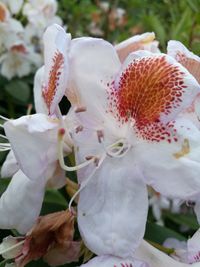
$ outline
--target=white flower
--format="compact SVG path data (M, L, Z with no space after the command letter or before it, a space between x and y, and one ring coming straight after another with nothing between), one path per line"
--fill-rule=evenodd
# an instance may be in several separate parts
M2 0L3 3L7 5L12 14L17 14L20 10L21 9L24 2L23 0L15 0L17 1L9 0Z
M38 68L41 64L41 56L37 53L35 53L32 49L32 47L26 47L24 43L20 43L18 44L12 45L9 50L0 57L1 69L1 74L6 77L6 78L11 79L16 76L21 77L27 75L32 72L34 66Z
M169 56L160 53L154 54L147 51L138 51L130 54L122 65L113 46L103 40L88 38L81 38L72 41L70 52L70 80L66 93L72 104L82 130L72 132L75 148L77 163L83 166L90 163L87 168L79 170L78 177L81 186L78 207L78 217L79 229L86 244L96 255L109 254L124 257L128 257L137 248L144 233L148 203L145 182L164 196L172 198L188 199L199 192L200 185L199 174L200 169L199 148L200 133L193 123L177 116L190 105L195 97L199 92L200 86L193 76L182 66Z
M200 262L200 229L186 242L180 241L173 238L171 238L167 239L164 243L164 246L175 249L174 253L171 256L179 261L186 263L192 264L193 263Z
M34 115L25 116L15 120L9 120L4 124L4 128L17 162L18 169L13 169L12 165L8 161L10 157L7 160L7 167L3 167L5 175L9 173L14 174L8 187L1 197L0 202L0 212L5 215L0 217L0 227L6 229L14 228L22 233L26 233L32 226L39 215L43 200L45 187L61 188L66 182L65 176L65 172L59 167L57 153L58 147L57 134L60 127L60 123L58 119L50 119L44 114L36 114ZM66 132L65 154L70 153L72 144L70 138Z
M55 16L57 9L57 2L54 0L30 0L24 5L23 10L23 14L28 17L29 22L40 27L44 29L51 24L55 23L60 24L62 23L61 19L59 17Z

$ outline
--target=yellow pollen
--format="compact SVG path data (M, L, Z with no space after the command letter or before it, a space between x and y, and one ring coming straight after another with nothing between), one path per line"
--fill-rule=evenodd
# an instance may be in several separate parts
M188 139L184 139L181 150L180 151L173 154L176 159L178 159L188 154L189 154L190 150L190 146L189 141Z

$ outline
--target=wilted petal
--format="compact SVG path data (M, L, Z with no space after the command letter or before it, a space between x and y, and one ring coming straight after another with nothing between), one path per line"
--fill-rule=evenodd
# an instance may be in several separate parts
M111 266L118 267L150 267L150 265L144 262L139 261L132 258L123 259L118 257L111 256L107 256L99 256L94 258L87 263L80 266L85 267L113 267Z
M69 68L68 63L68 51L71 39L71 35L66 33L62 27L56 24L48 27L45 33L43 38L44 42L44 49L45 73L43 91L43 96L50 114L54 114L59 103L65 93L67 86Z
M60 246L50 249L44 257L44 260L51 266L58 266L63 265L67 263L76 262L79 260L81 246L81 242L76 241L72 241L70 242L66 241L63 245L59 247Z
M74 228L74 216L68 211L61 211L58 212L39 217L37 221L33 227L26 236L23 248L21 251L21 255L16 259L18 266L22 267L32 260L36 260L42 257L52 266L61 265L67 262L77 259L80 251L80 242L73 242Z
M25 176L22 171L19 170L13 177L8 187L1 197L0 202L0 228L5 229L17 229L21 233L26 233L32 227L36 220L39 215L42 204L44 194L45 182L42 176L41 179L36 181L32 181Z
M13 259L18 256L18 255L20 252L23 245L23 242L20 242L19 244L19 239L17 237L9 236L5 238L4 238L1 244L0 245L0 255L5 259Z
M200 57L189 51L181 42L177 41L169 41L168 44L167 51L169 55L173 57L187 69L196 79L200 84Z
M97 255L108 254L124 257L127 257L131 255L139 244L143 236L145 227L147 212L147 195L146 188L139 176L136 167L133 171L132 162L126 163L129 159L125 155L123 159L106 159L96 172L91 180L81 192L78 204L78 222L80 232L87 247ZM85 183L83 179L81 183Z

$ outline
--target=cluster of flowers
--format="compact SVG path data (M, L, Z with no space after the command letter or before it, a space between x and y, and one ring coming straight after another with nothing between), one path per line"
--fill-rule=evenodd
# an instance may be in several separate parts
M89 25L88 29L90 33L91 34L95 36L101 37L105 35L105 31L102 26L102 15L104 19L106 16L107 18L107 26L110 31L113 31L124 26L127 23L126 12L124 8L112 6L109 2L103 1L97 1L97 6L100 7L98 11L92 13L92 21Z
M86 37L71 40L71 35L66 33L63 28L56 24L48 27L44 35L44 66L37 71L35 78L34 91L36 114L21 117L15 120L8 120L2 125L9 143L1 143L1 150L11 150L1 170L2 177L13 176L9 185L0 200L0 229L16 229L26 237L5 239L0 248L0 253L9 258L15 258L16 266L23 266L30 260L43 256L52 266L72 261L79 254L81 243L73 240L76 211L79 230L85 245L98 256L81 266L118 267L185 267L193 264L199 267L199 232L190 240L184 251L185 257L178 258L186 263L181 263L157 250L143 240L148 208L148 200L147 185L167 198L196 202L195 211L200 223L200 206L198 197L200 192L200 125L199 121L200 93L200 58L191 52L179 42L173 40L168 43L167 54L160 53L153 33L147 33L133 37L115 46L102 39ZM46 187L60 188L66 183L65 171L77 171L79 188L73 184L75 193L66 211L38 218ZM66 95L72 106L67 115L62 115L58 103ZM66 166L64 158L74 150L76 161L76 166ZM73 199L78 202L77 209L72 207Z
M29 1L19 0L15 1L9 0L2 0L0 3L0 73L8 79L10 79L16 76L21 77L29 74L42 65L43 60L42 57L42 45L41 41L44 30L53 23L57 23L61 25L62 23L61 19L55 15L57 10L57 4L56 0L27 0Z

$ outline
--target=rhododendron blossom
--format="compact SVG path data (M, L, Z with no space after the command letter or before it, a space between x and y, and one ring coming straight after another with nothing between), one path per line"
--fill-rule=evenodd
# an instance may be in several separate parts
M58 188L66 183L64 171L77 171L79 187L69 203L69 213L73 215L72 203L75 198L78 203L78 226L85 245L98 256L81 266L138 267L159 267L171 266L188 266L181 263L176 265L176 261L154 249L143 241L148 209L148 198L147 185L152 187L164 199L192 200L198 198L200 185L200 155L199 151L200 141L199 125L187 115L190 108L192 116L197 116L197 110L192 106L200 91L200 86L197 76L186 65L178 62L176 57L160 53L155 42L153 33L148 33L115 46L101 39L85 37L73 39L58 25L51 25L44 34L44 66L39 69L35 77L34 94L37 114L22 117L16 120L9 120L4 123L3 127L10 144L2 144L2 150L12 149L2 171L14 174L10 184L0 200L0 208L7 216L0 220L0 226L9 228L14 227L23 233L31 228L39 215L45 188L51 184ZM72 104L67 116L62 115L59 104L64 94ZM19 179L23 179L22 194L16 204L12 202L11 195L19 188ZM17 210L20 202L24 209L21 218L9 212L10 202L12 209ZM64 158L73 151L75 155L75 166L68 166ZM30 193L30 199L26 202L27 194L31 189L37 197ZM35 201L31 217L27 212ZM160 219L160 211L155 215Z

